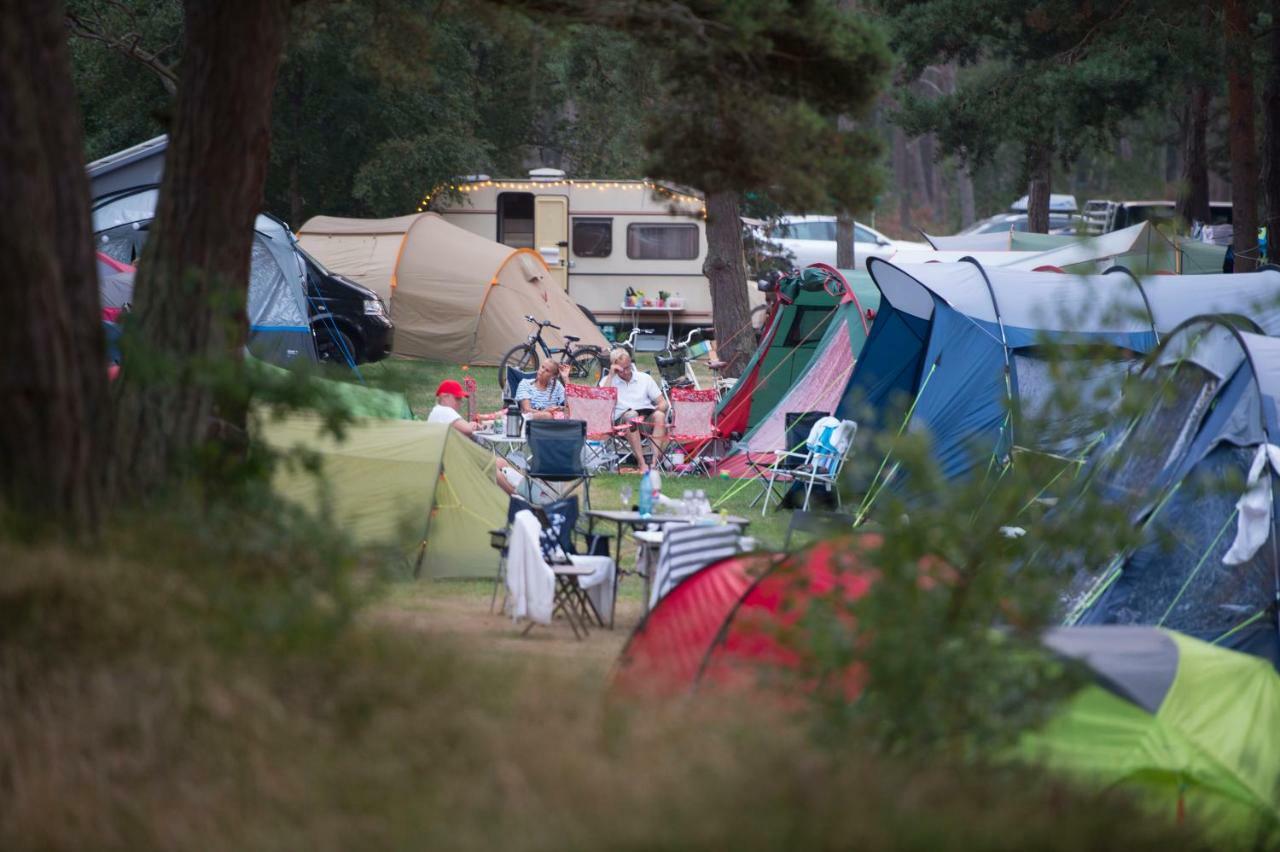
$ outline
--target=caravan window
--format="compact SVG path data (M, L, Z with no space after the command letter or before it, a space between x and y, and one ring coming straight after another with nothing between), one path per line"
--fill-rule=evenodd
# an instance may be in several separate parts
M693 260L699 256L700 251L698 226L694 224L629 224L627 232L627 256L632 259L677 260Z
M606 258L612 254L612 218L574 218L571 239L572 251L575 256L590 258Z
M500 193L497 198L497 212L498 216L497 229L498 241L513 248L534 248L534 195L530 193Z

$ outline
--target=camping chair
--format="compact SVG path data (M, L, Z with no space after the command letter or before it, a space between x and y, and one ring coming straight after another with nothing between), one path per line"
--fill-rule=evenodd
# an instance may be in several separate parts
M754 507L768 492L781 501L785 492L775 490L770 478L771 473L775 468L786 470L800 466L803 462L803 454L795 455L802 450L814 425L829 413L820 412L788 412L784 414L785 434L786 447L781 451L753 454L744 442L740 446L744 449L746 463L751 470L754 478L765 485L765 490L756 497L749 506Z
M526 422L527 441L530 455L526 478L531 494L533 482L537 482L562 497L567 496L582 484L584 491L584 503L590 507L589 489L591 473L587 469L583 461L586 438L586 421L572 419L562 420L536 419ZM555 482L558 488L547 484Z
M820 483L826 491L835 493L837 508L842 505L837 481L851 450L857 428L856 422L848 420L839 421L831 417L824 417L812 428L800 452L785 451L776 454L775 462L769 469L763 495L762 516L766 511L776 483L788 483L794 486L804 485L805 493L802 510L808 511L812 490ZM785 462L799 458L800 464L791 466Z
M789 552L792 538L795 533L808 533L822 538L851 530L855 520L854 516L837 513L821 512L813 512L805 510L797 510L792 513L784 541L783 552Z
M671 470L678 475L694 472L712 473L713 459L703 453L721 437L712 422L719 395L714 389L671 388L670 395L672 423L668 441L667 455ZM671 450L673 444L679 450Z
M736 555L739 551L740 527L730 524L720 525L667 525L652 579L646 575L646 602L650 610L682 580L715 561Z
M564 553L590 568L588 575L601 567L597 557L608 556L610 550L609 537L590 534L581 527L579 505L576 495L538 507L518 496L512 496L509 502L506 527L490 531L490 543L499 553L499 564L491 600L490 612L494 612L497 606L496 598L499 587L506 588L506 568L512 524L517 513L523 510L533 511L545 529L548 519L559 515L562 519L559 533L559 543ZM600 607L593 603L587 608L596 618L598 624L605 626L599 611L605 599L602 591ZM616 593L616 574L612 581L615 587L606 591L611 605ZM509 592L504 590L503 610L505 609ZM574 573L565 570L566 577ZM592 557L588 561L579 557Z
M511 366L507 366L505 380L503 388L503 403L505 407L514 403L517 389L523 380L529 378L535 378L537 374L536 371L530 372L523 371Z
M618 445L628 427L613 424L613 414L617 401L617 389L613 387L590 387L566 383L564 387L569 420L582 420L586 425L585 465L592 471L605 470L615 470L622 455Z
M610 601L611 585L616 579L613 560L606 556L579 556L566 553L562 544L567 526L566 516L554 511L548 513L536 507L520 509L514 514L509 535L510 555L506 579L507 595L504 599L504 609L516 618L529 617L529 623L523 632L526 636L536 623L551 624L558 615L568 623L576 638L580 639L589 634L591 622L602 625L604 621L588 593L586 580L591 577L590 586L604 594L603 601ZM577 506L574 501L561 501L560 506Z

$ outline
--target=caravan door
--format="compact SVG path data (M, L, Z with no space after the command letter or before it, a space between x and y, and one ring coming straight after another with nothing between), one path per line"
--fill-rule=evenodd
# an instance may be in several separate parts
M567 290L568 286L567 274L568 266L568 196L546 196L540 195L535 198L534 244L536 250L540 253L561 288Z

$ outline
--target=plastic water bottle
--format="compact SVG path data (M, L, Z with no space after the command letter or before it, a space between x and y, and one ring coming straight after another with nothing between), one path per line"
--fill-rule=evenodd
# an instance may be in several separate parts
M653 499L654 491L652 487L651 473L647 470L641 477L640 489L638 501L639 511L641 517L650 517L652 513Z
M702 518L711 515L711 507L703 489L698 489L695 495L695 504L696 508L695 513L698 518Z
M688 518L692 518L696 512L696 507L694 501L693 490L685 489L682 496L682 514Z

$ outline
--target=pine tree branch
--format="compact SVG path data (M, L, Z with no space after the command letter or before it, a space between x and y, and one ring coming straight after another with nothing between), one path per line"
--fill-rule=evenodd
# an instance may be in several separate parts
M170 96L175 95L177 91L177 73L173 66L162 61L158 54L146 50L140 45L141 37L136 31L119 35L110 33L100 18L90 21L73 12L66 12L65 19L70 35L89 41L98 42L119 53L136 61L155 75ZM120 4L114 3L116 7L128 14L132 14Z

